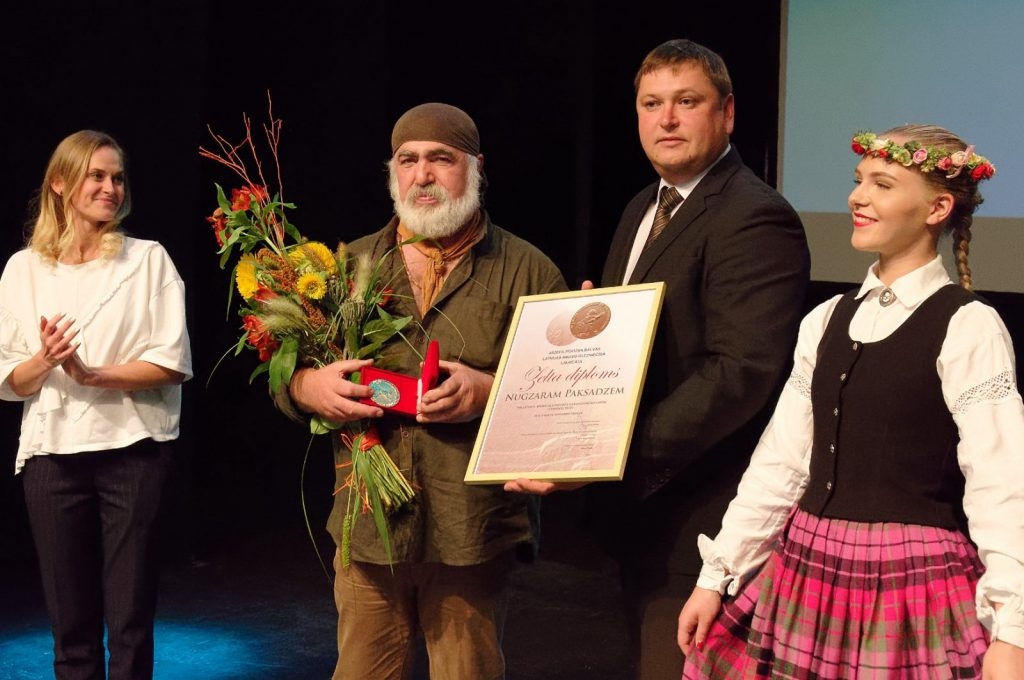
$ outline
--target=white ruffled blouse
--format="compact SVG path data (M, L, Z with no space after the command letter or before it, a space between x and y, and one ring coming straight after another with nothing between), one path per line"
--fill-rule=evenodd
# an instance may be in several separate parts
M1014 354L1011 337L995 309L974 301L960 308L951 318L936 366L946 403L959 430L958 460L966 480L964 504L969 530L985 568L977 589L976 602L979 619L995 638L1024 648L1024 409L1016 383ZM697 586L733 595L766 560L788 514L806 487L813 435L810 387L818 344L840 296L836 296L813 309L801 323L792 370L770 422L762 436L715 539L700 535L698 545L704 564ZM899 278L890 287L897 301L886 307L874 303L885 288L872 266L857 295L865 298L850 322L849 337L865 343L883 340L899 327L924 300L944 285L953 285L939 255L931 262ZM995 602L1003 606L995 613Z
M141 359L192 377L190 344L186 327L184 284L165 249L157 242L125 237L119 255L74 265L48 263L28 248L17 252L9 260L0 279L0 399L24 402L15 474L32 455L73 453L119 448L149 437L159 442L178 438L181 404L181 385L134 391L106 390L80 386L60 369L51 370L40 391L26 398L16 395L6 381L12 370L40 350L39 324L41 317L49 318L62 312L75 321L79 354L86 366L118 365Z

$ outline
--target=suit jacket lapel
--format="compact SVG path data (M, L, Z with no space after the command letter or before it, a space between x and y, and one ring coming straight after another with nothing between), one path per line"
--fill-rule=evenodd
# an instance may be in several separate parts
M631 275L629 283L642 282L653 265L676 240L683 237L686 230L706 212L708 199L722 191L727 181L739 168L742 162L734 146L727 155L719 161L698 184L678 209L660 236L642 252Z

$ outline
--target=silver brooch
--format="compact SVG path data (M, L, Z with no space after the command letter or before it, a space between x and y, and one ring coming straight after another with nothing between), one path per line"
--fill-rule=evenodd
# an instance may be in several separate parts
M891 289L887 287L881 293L879 297L879 303L882 307L886 307L890 305L896 301L896 295Z

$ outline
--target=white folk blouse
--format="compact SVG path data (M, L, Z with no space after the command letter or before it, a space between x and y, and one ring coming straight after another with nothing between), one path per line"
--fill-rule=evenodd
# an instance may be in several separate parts
M186 324L184 284L165 249L157 242L125 237L119 255L75 265L47 263L35 252L25 248L11 256L0 278L0 399L24 402L19 446L15 466L16 475L30 456L46 454L68 454L124 447L147 437L164 442L178 437L181 405L181 385L131 391L98 389L79 385L58 368L50 372L40 391L26 398L16 395L6 381L12 370L40 350L39 326L41 317L49 318L63 311L80 331L75 339L82 362L91 366L118 365L141 359L192 377L191 354Z
M960 308L952 317L936 365L946 403L959 430L958 461L966 479L964 503L970 534L986 567L975 596L979 618L995 638L1024 648L1024 409L1016 383L1015 361L1011 337L999 315L989 306L974 301ZM742 584L766 561L790 511L800 497L807 482L813 435L811 384L819 342L840 296L816 306L802 321L794 357L794 367L780 397L773 416L756 449L715 539L701 535L697 542L704 564L697 586L735 595ZM877 278L873 264L857 295L866 298L850 321L849 337L865 343L883 340L899 327L923 301L942 286L953 285L938 255L933 261L899 278L890 287L897 300L886 307L876 303L886 286ZM1003 604L996 614L993 603Z

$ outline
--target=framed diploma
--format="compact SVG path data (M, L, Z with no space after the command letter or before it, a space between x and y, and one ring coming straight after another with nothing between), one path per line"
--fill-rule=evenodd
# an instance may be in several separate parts
M565 481L621 480L665 290L665 283L659 282L523 297L519 299L464 480L470 484L497 483L519 478Z

